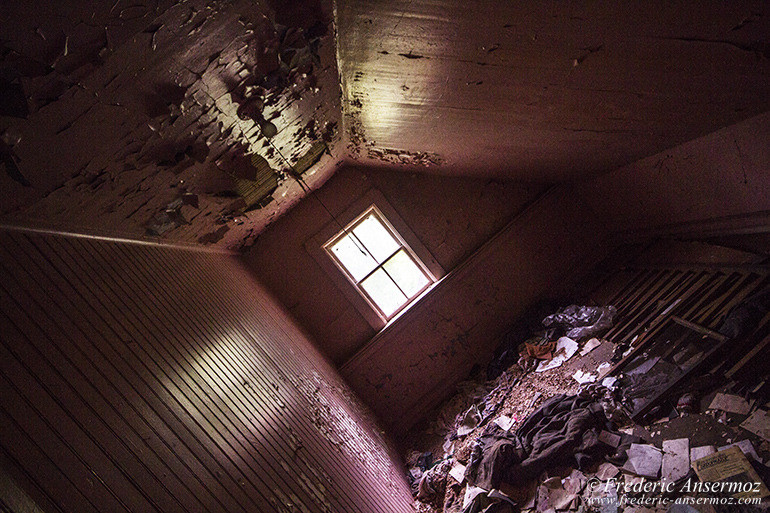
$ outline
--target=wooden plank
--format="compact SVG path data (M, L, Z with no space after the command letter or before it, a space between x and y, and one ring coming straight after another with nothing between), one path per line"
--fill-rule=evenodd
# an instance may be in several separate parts
M712 348L705 353L698 363L683 373L676 379L668 385L659 393L631 415L632 420L639 421L656 406L659 404L660 400L668 396L675 390L677 390L681 383L685 381L689 376L702 366L711 356L722 348L730 339L713 344Z
M732 273L730 277L733 281L723 292L715 291L714 295L719 294L718 296L710 299L705 307L698 311L696 317L692 319L695 322L711 327L712 323L718 320L713 318L712 315L725 302L730 302L730 298L742 295L741 292L746 293L751 289L746 286L752 281L751 275L744 273Z
M51 286L45 287L45 295L36 293L34 284L45 277L36 273L36 263L37 257L18 246L5 245L17 254L27 256L25 269L9 268L9 279L2 284L16 301L25 300L26 307L23 311L12 305L7 306L9 312L14 312L13 319L24 333L30 335L28 341L16 344L15 349L22 352L24 361L34 368L38 368L37 373L50 389L57 391L56 396L70 411L77 412L75 422L82 418L92 418L81 430L84 435L99 445L103 445L102 450L115 460L114 469L119 470L125 465L130 466L124 471L128 481L140 480L142 490L151 491L155 503L171 511L184 511L189 509L180 505L165 485L175 482L167 475L157 475L154 480L144 480L148 469L146 462L154 462L152 454L136 449L146 445L143 436L134 431L130 422L115 409L120 401L115 395L105 396L105 392L114 391L113 380L102 376L96 376L93 359L87 360L81 350L71 344L71 340L79 340L77 327L71 323L72 311L67 315L59 310L68 304L64 301L51 302L48 296L57 297ZM32 315L39 320L45 318L42 329L27 315ZM14 278L22 279L26 276L25 286L17 285ZM200 507L199 503L193 502L188 505ZM42 300L46 307L38 304Z
M681 301L677 308L677 313L684 318L691 316L693 313L712 291L720 286L726 278L725 276L705 276L690 288L680 297ZM651 326L644 336L648 338L654 338L663 327L663 324L659 323L655 326Z
M652 340L646 333L641 335L639 339L636 340L632 351L618 362L608 371L607 375L613 375L617 370L621 368L643 350L649 343ZM663 311L660 314L655 320L653 320L650 326L651 328L664 321L669 312L676 308L681 300L681 298L676 300Z
M165 318L160 310L151 311L145 304L141 310L133 305L135 295L149 300L147 295L138 294L130 287L110 289L116 275L97 265L87 266L101 260L93 251L97 244L87 250L85 245L80 251L73 249L90 242L82 239L61 240L57 255L66 261L66 270L73 277L80 277L80 290L100 298L94 304L100 317L110 326L118 322L136 344L127 344L125 355L129 360L136 362L133 366L146 372L147 381L152 388L159 387L161 394L173 399L175 416L186 428L186 444L216 476L216 483L221 483L228 493L215 496L221 500L235 500L239 508L246 508L258 501L246 492L243 483L247 481L240 466L232 459L231 454L237 459L236 449L229 445L226 430L221 423L221 419L211 412L209 399L206 395L191 387L191 382L176 372L178 365L166 358L154 354L154 345L168 345L172 336L166 324L159 320ZM142 326L150 317L155 325L152 327ZM122 272L127 272L130 267L123 267Z
M666 283L670 279L670 274L666 271L662 271L655 274L627 298L627 302L623 306L622 314L619 310L618 320L615 325L604 337L613 340L624 337L628 329L633 329L634 324L632 321L638 314L639 306L647 304L647 298L657 290L661 285Z
M243 379L228 375L224 362L219 359L212 359L214 347L222 347L226 334L211 340L206 338L217 324L202 325L197 330L181 320L185 318L185 312L175 309L180 300L165 300L162 290L150 288L151 281L140 273L134 274L130 262L143 263L142 257L121 262L125 252L113 248L81 242L72 243L86 246L82 251L98 256L92 264L112 279L99 284L116 288L106 296L114 296L115 291L131 286L141 292L142 302L131 296L123 299L123 308L135 313L141 313L136 329L160 334L166 343L161 345L153 344L143 345L144 359L165 364L165 376L187 392L187 396L197 398L203 413L212 419L212 424L222 439L237 456L231 459L233 464L253 479L261 478L270 487L280 486L285 488L291 485L279 460L273 457L280 454L280 445L274 445L269 450L261 443L267 433L254 433L254 414L247 415L248 408L244 406ZM185 297L184 302L190 302L193 296L184 290L193 287L201 290L204 279L193 284L177 283L178 294ZM274 418L279 418L283 414L276 405L265 403L257 410ZM299 489L294 492L297 497L312 503L305 490ZM204 314L205 308L195 308L194 322ZM166 256L166 266L172 267L177 255ZM258 388L269 389L269 383L265 382ZM288 452L281 456L289 459L292 455ZM264 487L266 495L273 488ZM269 478L262 477L266 473L272 474ZM145 267L156 268L149 263ZM146 253L140 249L136 253Z
M705 336L709 337L721 342L726 340L728 337L710 329L689 321L677 316L671 316L671 320L680 325L690 329Z
M629 323L631 327L623 336L621 341L630 343L636 333L642 330L648 330L651 326L648 324L659 315L659 311L662 306L667 304L690 286L696 281L697 275L688 276L684 274L679 280L673 281L667 284L668 286L662 289L654 298L650 298L649 302L656 301L655 308L651 308L641 304L639 310ZM638 319L645 311L649 312L643 320L639 321Z

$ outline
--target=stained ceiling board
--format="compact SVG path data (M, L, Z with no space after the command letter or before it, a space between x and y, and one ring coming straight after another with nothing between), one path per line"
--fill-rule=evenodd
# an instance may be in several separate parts
M770 6L762 1L710 2L683 1L599 2L452 0L338 0L339 52L344 102L344 121L350 157L361 162L374 162L444 174L493 175L520 180L551 181L573 180L616 168L770 109Z

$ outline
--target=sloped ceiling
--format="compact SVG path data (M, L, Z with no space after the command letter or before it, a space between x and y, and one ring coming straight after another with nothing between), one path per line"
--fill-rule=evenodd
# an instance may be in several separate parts
M331 0L311 0L286 4L281 1L133 0L101 1L53 0L41 2L5 2L0 14L1 158L6 171L0 174L5 222L19 219L46 227L132 237L157 236L178 242L215 243L235 249L249 244L260 230L333 172L340 119L340 91L336 61Z
M40 2L4 2L0 15L0 221L131 237L159 237L165 241L207 244L236 249L249 246L264 227L321 184L344 162L428 172L550 183L581 178L612 169L770 109L770 7L763 1L540 2L483 0L315 0L120 0L102 1L48 0Z
M759 1L706 2L675 0L632 2L594 2L469 0L338 0L339 51L343 82L345 123L351 157L365 163L422 167L435 173L489 175L543 181L571 180L615 168L768 110L770 103L770 3Z

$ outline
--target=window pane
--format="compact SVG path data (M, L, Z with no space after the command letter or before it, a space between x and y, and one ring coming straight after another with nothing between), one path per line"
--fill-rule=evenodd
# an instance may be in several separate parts
M363 278L375 268L377 264L369 253L362 247L361 243L353 240L352 236L348 234L341 239L331 247L331 250L337 258L353 277L357 281Z
M370 214L360 223L355 228L353 232L368 250L378 263L382 263L400 247L399 243L395 240L374 214Z
M411 298L422 290L429 282L428 278L425 275L403 248L395 256L386 262L383 266L387 272L404 292Z
M401 307L407 300L407 299L394 283L382 269L379 269L361 283L362 287L387 317L391 315Z

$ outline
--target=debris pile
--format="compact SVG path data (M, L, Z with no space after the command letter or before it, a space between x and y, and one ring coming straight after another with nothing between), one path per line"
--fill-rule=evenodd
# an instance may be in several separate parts
M651 355L598 337L611 328L619 312L613 307L583 307L572 305L542 319L543 328L517 344L518 360L492 380L463 383L459 394L445 405L433 425L414 442L433 450L428 453L415 452L407 459L418 512L466 513L591 511L604 513L682 511L708 513L734 510L738 500L748 502L738 506L738 511L759 511L767 508L770 495L765 484L770 480L770 424L768 416L767 376L759 376L750 388L743 382L719 380L708 374L690 374L687 381L676 381L707 351L691 351L682 340L661 355ZM639 416L639 407L663 389L667 395Z

